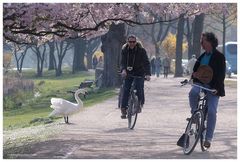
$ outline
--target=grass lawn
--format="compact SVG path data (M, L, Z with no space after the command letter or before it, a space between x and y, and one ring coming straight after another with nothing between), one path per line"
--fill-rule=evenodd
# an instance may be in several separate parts
M39 78L34 77L34 71L24 71L23 74L24 78L31 79L34 81L34 91L40 93L40 97L34 97L33 95L26 100L22 105L21 108L5 111L3 113L3 126L4 130L12 129L31 126L40 124L54 122L52 121L56 120L60 118L49 118L48 115L52 110L50 107L50 101L52 97L63 98L73 102L75 102L74 96L66 91L71 90L75 90L80 83L86 79L90 80L94 80L94 72L80 72L75 74L71 74L70 70L63 71L63 75L60 77L55 77L54 71L49 72L45 71L43 77ZM80 94L80 97L83 101L85 107L87 107L105 100L117 94L113 89L108 89L96 90L92 89L89 89L89 95L84 99Z
M237 88L237 81L235 80L227 80L225 79L224 83L226 87Z

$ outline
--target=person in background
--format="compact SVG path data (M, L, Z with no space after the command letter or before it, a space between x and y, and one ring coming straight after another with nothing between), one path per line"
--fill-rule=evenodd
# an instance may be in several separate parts
M99 60L97 66L97 68L104 68L104 66L103 57L101 56L100 55Z
M151 74L154 75L155 75L156 71L156 66L155 62L156 60L154 56L153 56L150 63L151 63Z
M168 56L169 55L165 55L165 58L163 60L164 74L164 78L167 78L168 76L168 75L170 68L170 60Z
M197 60L196 57L197 56L193 54L191 59L189 60L187 65L187 69L191 77L193 70L193 68Z
M162 67L161 60L160 56L157 56L155 63L156 67L156 73L157 77L159 77L161 70L161 65Z

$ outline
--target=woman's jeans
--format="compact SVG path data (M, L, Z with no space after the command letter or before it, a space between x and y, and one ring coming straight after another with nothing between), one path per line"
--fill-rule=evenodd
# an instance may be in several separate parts
M123 95L122 100L121 104L122 102L121 108L123 108L127 109L129 96L130 91L132 83L133 83L134 80L135 82L135 88L137 91L136 93L141 102L141 104L144 104L144 78L135 78L135 79L132 77L127 77L125 80L123 90Z
M208 112L207 125L206 140L211 141L212 141L213 135L215 128L216 123L217 109L219 98L219 96L213 95L212 92L207 91L207 100ZM191 113L193 114L196 109L197 109L199 97L200 88L198 87L193 86L189 93L189 101L191 109ZM203 86L207 88L210 88L209 85L205 85L198 83L197 83L198 85Z

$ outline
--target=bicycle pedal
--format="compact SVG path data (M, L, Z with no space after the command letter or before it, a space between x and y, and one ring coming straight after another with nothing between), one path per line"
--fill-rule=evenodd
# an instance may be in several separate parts
M196 124L198 122L197 119L192 119L192 120L192 124ZM191 119L192 118L186 118L186 122L187 120L189 122Z

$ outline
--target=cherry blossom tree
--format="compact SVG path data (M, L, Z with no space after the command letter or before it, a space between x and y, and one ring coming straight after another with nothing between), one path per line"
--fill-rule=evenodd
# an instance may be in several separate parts
M207 14L207 13L226 10L226 4L212 3L199 3L141 3L82 3L84 4L76 3L3 3L3 35L5 40L20 43L30 43L37 39L38 46L50 40L57 39L58 41L68 38L89 38L106 33L112 22L118 23L123 22L129 24L142 25L153 24L163 22L170 22L184 18L194 19L195 15ZM177 53L181 54L181 47L177 46ZM178 33L179 38L177 40L181 41L182 37L182 33ZM156 17L162 17L163 19L156 19ZM117 52L112 54L119 54ZM112 85L116 85L113 82Z
M78 32L77 37L90 36L97 33L107 32L108 28L112 21L116 22L121 21L131 24L150 24L175 20L182 14L185 16L192 16L209 8L209 4L170 4L166 3L160 4L137 4L125 3L121 4L111 3L84 3L84 4L68 3L8 3L3 4L4 38L8 40L20 42L31 42L31 37L28 37L28 35L34 36L40 39L39 43L46 41L54 38L50 35L57 35L59 39L67 37L71 37L73 33ZM164 15L164 20L159 20L153 17L157 14L161 16ZM144 22L141 21L140 17L145 17ZM155 15L151 14L155 12Z

